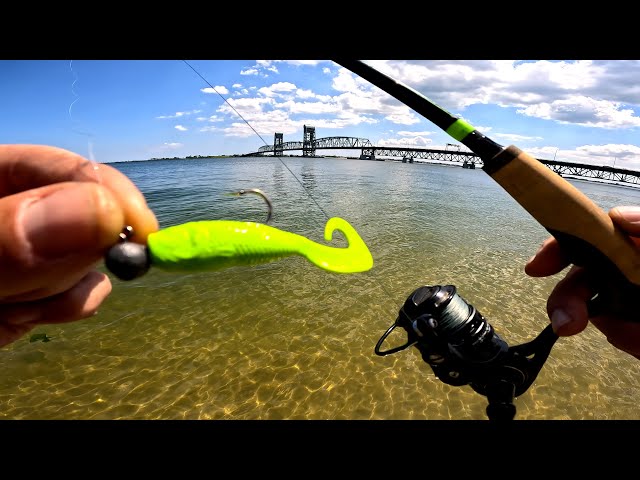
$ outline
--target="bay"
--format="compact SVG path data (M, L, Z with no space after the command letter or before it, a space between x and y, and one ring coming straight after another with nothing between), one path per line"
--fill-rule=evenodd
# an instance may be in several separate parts
M226 158L112 163L138 185L163 227L198 220L232 219L264 222L267 207L258 196L231 197L224 194L246 188L259 188L269 195L274 207L271 225L323 243L324 223L335 215L350 221L368 245L375 261L371 271L349 275L331 274L297 256L254 267L237 267L210 273L174 274L152 269L145 277L126 283L112 276L113 291L95 317L74 323L42 326L31 333L47 333L52 341L30 343L27 336L0 350L3 372L0 378L0 419L310 419L485 420L487 399L467 386L452 386L439 381L414 347L382 358L373 352L378 340L394 321L407 295L422 285L455 285L463 298L478 309L510 346L532 341L549 322L544 308L548 294L565 272L544 279L527 277L522 268L549 234L484 172L452 166L328 158ZM640 362L610 345L591 325L581 335L559 339L533 385L515 401L518 419L639 419ZM577 180L569 180L605 210L623 204L640 205L639 189ZM400 344L407 338L403 331L396 331L388 341Z

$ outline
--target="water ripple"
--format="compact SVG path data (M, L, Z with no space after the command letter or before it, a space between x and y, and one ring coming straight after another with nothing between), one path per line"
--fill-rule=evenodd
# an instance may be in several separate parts
M0 419L485 419L486 399L467 387L453 387L438 380L414 348L382 358L372 352L380 336L392 324L407 295L421 285L453 284L467 301L474 305L510 345L531 341L548 323L545 311L546 297L562 274L544 280L524 276L523 265L548 234L483 172L441 166L329 159L284 159L296 178L276 159L235 159L135 162L117 165L139 185L163 226L201 219L241 219L261 221L266 210L259 198L239 200L222 194L242 188L262 188L274 203L273 225L322 242L326 216L340 216L351 222L369 245L375 262L372 271L353 275L328 274L298 256L252 268L238 267L220 272L176 275L152 270L147 276L129 283L113 279L114 289L96 317L80 322L38 327L54 339L47 343L29 343L26 338L0 350L4 373L0 380ZM516 401L518 419L632 419L640 417L640 365L636 360L612 347L594 327L579 335L559 340L533 386ZM638 202L638 193L629 189L575 182L603 208ZM403 342L402 332L393 341Z

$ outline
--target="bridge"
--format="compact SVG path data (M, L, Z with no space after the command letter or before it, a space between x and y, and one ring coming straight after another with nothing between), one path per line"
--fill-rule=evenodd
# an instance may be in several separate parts
M428 163L460 164L464 168L469 168L473 169L484 165L481 159L473 152L460 150L460 145L454 144L447 144L445 149L433 149L398 147L376 147L368 139L352 137L329 137L317 139L315 135L315 127L304 125L303 142L283 142L283 133L275 133L273 145L265 145L256 152L249 153L241 156L280 156L289 151L302 151L302 157L323 157L315 154L317 150L360 150L359 159L384 161L386 160L413 163L417 160ZM635 185L640 185L640 171L611 167L543 159L537 159L543 164L562 177L590 179L620 184Z

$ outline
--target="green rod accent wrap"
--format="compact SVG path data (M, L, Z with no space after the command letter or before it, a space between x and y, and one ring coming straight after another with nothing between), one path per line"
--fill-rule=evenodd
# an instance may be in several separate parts
M339 230L344 234L349 245L345 248L322 245L295 233L287 232L261 223L222 220L190 222L160 230L149 235L148 244L152 265L165 270L182 272L197 271L212 271L237 266L259 265L294 255L303 256L316 266L328 271L338 273L353 273L367 271L373 267L373 259L367 246L355 229L344 219L335 217L328 220L324 234L325 240L331 241L334 230Z
M446 133L458 141L461 141L476 129L467 122L461 119L459 119L446 129Z

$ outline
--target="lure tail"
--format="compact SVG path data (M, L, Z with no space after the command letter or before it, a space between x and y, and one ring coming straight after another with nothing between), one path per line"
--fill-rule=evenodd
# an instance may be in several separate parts
M373 264L373 258L367 246L355 229L345 220L337 217L333 217L326 223L324 235L326 241L330 242L333 237L333 232L337 230L341 231L345 236L349 245L345 248L339 248L323 245L309 240L302 252L302 253L310 262L319 267L326 270L337 273L353 273L366 271L372 268Z

